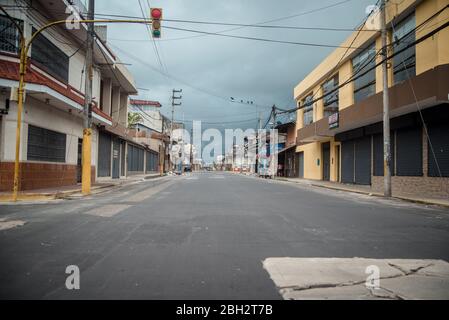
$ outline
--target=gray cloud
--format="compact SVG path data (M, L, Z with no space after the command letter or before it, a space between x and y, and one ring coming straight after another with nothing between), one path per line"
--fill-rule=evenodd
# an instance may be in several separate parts
M162 25L162 39L157 41L160 56L168 71L169 75L193 86L226 98L233 97L239 100L252 100L261 105L270 106L274 104L284 108L293 106L293 87L333 50L329 48L319 48L227 38L215 36L201 36L191 33L163 28L169 26L214 32L232 28L232 27L187 24L164 21ZM170 114L169 98L173 88L183 88L183 105L176 110L176 119L195 119L212 122L242 120L256 118L256 107L234 104L193 89L184 84L160 74L150 67L161 69L156 56L152 41L144 26L140 25L110 25L108 33L109 41L114 50L117 46L124 51L137 57L146 64L141 63L121 52L116 50L122 61L133 64L128 69L134 74L138 87L149 88L149 92L141 91L140 98L159 100L164 105L163 111L166 115ZM258 0L224 1L196 0L185 1L179 0L167 1L149 1L152 7L163 7L165 19L204 20L237 23L255 23L292 15L339 2L337 0L316 1L304 0L262 1ZM354 0L347 3L323 11L271 23L271 24L297 26L354 28L365 17L365 8L375 0ZM350 32L341 32L251 28L243 28L228 33L236 35L291 41L309 42L338 45L348 36ZM97 13L141 16L138 1L97 0L96 9ZM254 126L256 122L240 123L234 126ZM262 108L264 119L269 113L269 108ZM180 40L171 40L186 37L192 38Z

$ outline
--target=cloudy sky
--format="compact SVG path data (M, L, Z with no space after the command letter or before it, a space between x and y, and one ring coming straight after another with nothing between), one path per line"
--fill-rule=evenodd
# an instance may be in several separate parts
M201 120L214 127L256 127L257 112L262 112L264 121L269 114L271 105L275 104L281 108L294 107L293 88L323 59L331 52L331 48L315 47L247 40L200 34L166 28L172 27L212 32L234 29L225 34L288 41L339 45L351 32L341 32L260 28L239 28L223 26L162 21L162 37L156 42L161 64L158 59L153 41L144 25L108 25L108 42L124 63L130 63L128 67L134 76L138 87L146 89L140 91L139 98L157 100L163 104L163 114L170 115L170 97L172 88L183 89L182 107L176 107L175 120ZM355 28L365 16L365 8L375 0L281 0L224 0L220 1L202 0L150 0L150 7L163 7L163 18L170 19L255 24L273 20L270 25L317 27ZM96 10L97 14L142 16L138 0L96 0ZM230 97L240 100L251 101L260 106L238 104L230 102ZM148 16L148 1L141 0L145 15ZM345 2L331 8L317 10L340 2Z

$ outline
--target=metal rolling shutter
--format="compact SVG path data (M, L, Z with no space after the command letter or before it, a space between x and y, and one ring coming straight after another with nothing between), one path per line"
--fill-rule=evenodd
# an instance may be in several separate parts
M150 172L154 172L158 171L158 154L150 151L147 151L146 154L146 171Z
M433 153L431 148L429 144L428 151L428 176L433 177L439 177L441 172L442 177L449 177L449 129L447 124L430 124L428 128L429 137L433 148ZM435 157L437 162L435 162Z
M396 131L396 175L401 176L423 176L422 161L422 127L410 127L408 128L400 129Z
M370 136L355 140L355 183L358 184L367 185L371 184L371 136Z
M373 164L373 176L384 176L383 152L383 134L377 134L373 136L373 159L374 163ZM394 169L395 159L395 145L394 132L392 132L390 138L391 136L391 142L390 146L391 150L391 175L394 175L395 171Z
M348 141L343 141L341 144L341 153L342 157L341 164L341 181L344 183L354 183L354 143L353 139Z
M110 176L111 174L111 139L110 135L100 132L99 136L98 159L98 175L99 177L103 177Z
M133 172L143 172L144 170L144 149L138 147L130 144L128 146L128 171Z

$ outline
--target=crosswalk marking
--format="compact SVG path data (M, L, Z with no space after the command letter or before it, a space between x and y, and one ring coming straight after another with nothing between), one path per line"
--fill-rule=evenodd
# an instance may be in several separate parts
M145 200L158 193L176 183L176 181L171 181L162 184L155 187L150 188L143 191L139 192L132 196L126 199L126 202L140 202Z
M132 206L131 205L119 204L109 204L111 205L107 205L92 209L84 213L91 215L99 216L104 217L110 217L114 216L120 212L125 210Z

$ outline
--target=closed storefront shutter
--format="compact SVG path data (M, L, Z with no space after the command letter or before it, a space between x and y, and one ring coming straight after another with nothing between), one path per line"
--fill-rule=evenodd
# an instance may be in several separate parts
M371 136L370 136L355 140L355 183L358 184L367 185L371 184Z
M144 149L138 147L130 144L128 146L128 171L135 172L143 172L144 170Z
M341 152L342 156L341 167L341 181L344 183L354 183L354 143L353 139L348 141L343 141L341 145Z
M408 128L400 129L396 131L396 176L423 176L422 161L422 127L410 127Z
M384 176L384 161L383 156L384 158L383 134L377 134L373 136L373 157L374 161L373 166L373 176ZM394 132L392 132L390 137L391 137L390 149L391 151L391 175L394 175L395 169L394 171L395 157L395 145Z
M146 154L146 171L151 172L157 172L158 170L158 153L147 151Z
M111 175L111 136L108 134L102 132L101 131L99 135L98 158L98 176L101 177L106 177Z
M432 147L432 149L429 143L428 152L428 176L433 177L439 177L441 172L441 176L445 177L449 177L449 128L447 124L439 123L437 124L432 124L428 125L428 129L429 137Z

